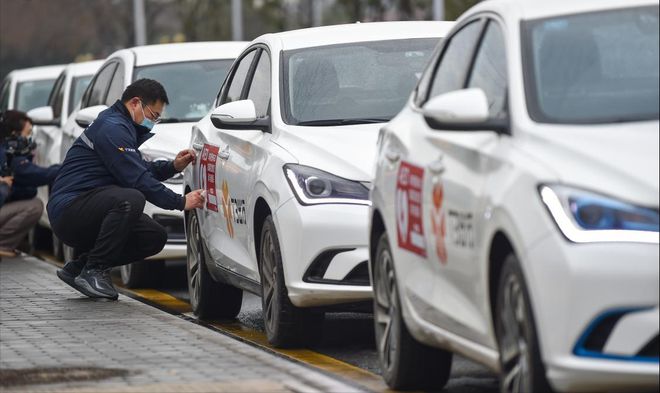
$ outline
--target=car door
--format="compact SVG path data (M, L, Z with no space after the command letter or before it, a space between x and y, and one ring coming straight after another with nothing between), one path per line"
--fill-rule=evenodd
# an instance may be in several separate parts
M442 267L434 260L435 244L427 210L437 180L436 169L430 166L439 156L438 147L428 142L430 131L419 109L415 104L414 111L409 111L403 116L396 118L386 127L387 131L382 142L381 155L381 178L385 179L384 192L390 195L386 204L386 211L395 213L385 215L396 219L388 225L389 240L394 258L397 277L401 291L420 317L437 325L441 326L433 299L436 279L441 273ZM469 55L463 55L472 51L477 41L482 26L479 20L465 25L454 34L454 38L444 42L440 53L441 63L445 63L438 72L434 72L434 67L429 67L421 79L416 94L426 96L428 89L427 85L433 81L433 75L441 72L448 88L460 88L469 67Z
M426 133L426 143L435 149L435 155L428 158L424 165L430 175L425 178L424 213L427 218L428 241L432 246L428 257L437 270L432 299L437 324L462 336L483 344L489 344L490 319L488 315L487 273L480 261L480 251L487 247L477 228L483 227L489 199L486 187L489 174L502 164L497 157L508 138L499 136L491 130L468 131L454 131L430 128L421 115L418 120ZM462 37L456 36L450 38L448 51L440 62L430 89L429 98L454 90L477 87L483 89L488 99L490 118L503 119L507 117L506 93L507 89L506 55L502 30L495 20L485 20L465 26L464 30L473 29L471 43L459 51L451 51Z
M238 170L239 167L231 166L227 167L227 159L230 155L229 139L224 130L216 129L207 118L202 128L193 131L193 147L198 149L199 161L199 168L197 174L199 187L205 189L207 193L207 201L199 219L206 242L207 247L214 261L224 268L247 277L253 277L255 273L238 263L233 240L235 236L234 227L234 209L231 204L231 195L225 174L229 170ZM220 95L217 105L239 100L245 97L250 76L258 50L256 48L247 52L235 62Z
M37 144L37 149L34 160L35 163L41 166L49 166L60 162L59 157L60 147L62 135L61 134L64 121L62 113L62 109L64 97L65 85L67 75L64 70L59 76L55 82L49 97L47 106L50 106L53 112L53 120L59 125L55 126L51 125L47 126L35 126L33 132L35 141Z
M264 167L267 157L267 146L270 141L271 134L257 129L251 130L235 130L223 129L221 131L228 148L224 157L225 162L223 170L220 174L223 178L222 183L222 203L228 214L227 219L232 229L224 246L224 252L226 256L249 273L248 277L258 281L258 266L250 251L252 249L250 229L252 225L248 225L248 212L254 210L247 208L256 204L254 191L259 174ZM247 92L246 99L254 101L257 119L270 118L271 82L271 60L269 52L265 49L260 49L256 56L256 62L246 84Z

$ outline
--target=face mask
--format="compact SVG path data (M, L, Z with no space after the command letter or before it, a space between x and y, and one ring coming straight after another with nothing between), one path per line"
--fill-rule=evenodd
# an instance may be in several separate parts
M152 120L149 119L145 116L143 108L141 104L141 109L143 113L143 121L139 124L150 130L152 130L155 124Z

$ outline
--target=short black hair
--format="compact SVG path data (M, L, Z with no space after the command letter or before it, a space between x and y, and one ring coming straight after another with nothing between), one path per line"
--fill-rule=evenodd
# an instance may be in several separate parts
M121 101L125 103L134 97L139 97L144 104L152 104L160 100L165 104L169 104L168 96L163 86L158 82L151 79L143 78L135 81L126 88L121 97Z
M26 115L26 113L21 111L15 110L8 110L3 112L1 116L0 127L0 132L2 135L2 137L8 137L14 132L21 132L24 127L26 122L33 123L32 119Z

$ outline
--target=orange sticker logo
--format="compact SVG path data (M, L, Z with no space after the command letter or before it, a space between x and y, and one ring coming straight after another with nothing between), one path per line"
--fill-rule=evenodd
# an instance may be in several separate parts
M444 191L442 183L435 183L433 191L433 206L431 210L431 214L432 230L435 236L436 242L435 248L438 258L443 265L447 263L448 257L445 242L446 231L445 214L443 207Z
M233 220L233 215L230 196L229 192L229 188L226 180L223 180L222 187L222 202L223 212L226 219L227 225L227 230L230 237L232 238L234 237Z

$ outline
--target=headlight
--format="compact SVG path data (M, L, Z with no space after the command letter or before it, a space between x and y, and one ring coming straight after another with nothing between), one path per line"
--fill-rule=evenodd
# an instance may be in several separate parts
M175 157L170 154L162 152L154 151L141 151L142 156L145 160L150 162L163 161L172 161ZM164 183L173 184L183 184L183 173L179 172L172 177L164 181Z
M660 217L658 210L637 206L602 195L570 187L555 185L542 185L538 188L543 201L557 225L566 238L576 243L599 242L635 242L659 244L659 235Z
M370 205L368 188L360 182L345 179L323 171L311 167L291 164L286 164L284 168L285 175L299 202L304 205L321 204L353 204Z

